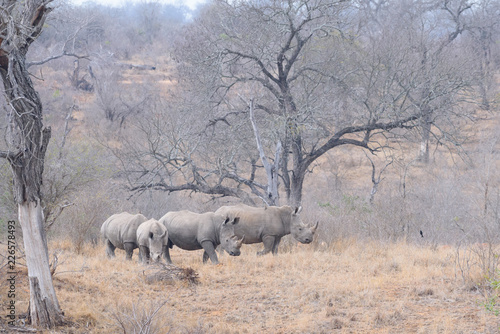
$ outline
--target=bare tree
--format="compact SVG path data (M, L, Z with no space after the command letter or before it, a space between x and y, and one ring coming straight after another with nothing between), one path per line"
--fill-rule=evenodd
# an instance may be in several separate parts
M396 26L381 16L375 30L362 23L360 6L348 7L350 3L318 0L292 1L234 1L217 0L181 35L174 53L179 73L178 87L190 96L190 101L179 108L183 117L194 112L193 123L205 120L205 126L199 126L198 133L204 133L188 150L179 150L176 145L167 147L176 152L175 159L163 159L156 150L156 157L167 171L157 168L129 169L141 178L129 178L135 191L156 187L165 191L190 190L226 196L257 195L267 189L262 166L257 166L255 157L262 157L260 146L272 151L278 139L282 146L279 168L280 183L290 204L301 204L304 180L311 168L326 152L340 146L349 145L375 151L383 147L390 136L400 136L425 124L438 125L443 137L453 128L452 118L461 111L455 108L459 95L471 87L465 79L468 73L458 71L469 60L457 50L444 49L435 53L436 60L422 65L421 39L411 35L403 44L398 32L405 27L401 19ZM260 96L251 110L260 114L259 122L272 130L260 133L261 144L256 147L254 131L247 125L249 104L241 99L241 91L248 96ZM187 179L170 177L181 170L189 171ZM449 40L464 27L458 24L457 28L444 36ZM461 6L448 11L452 16L467 9ZM415 10L411 15L432 14ZM444 61L450 55L456 60L452 63ZM380 10L385 16L394 13ZM440 5L452 5L447 0ZM397 1L386 6L398 6ZM436 41L430 40L432 48Z
M42 0L16 1L6 0L1 2L0 25L0 74L5 89L4 92L8 106L7 111L10 124L8 146L5 150L0 151L0 157L7 159L12 169L14 184L14 197L18 207L19 220L23 233L30 288L30 318L33 325L52 329L63 322L63 315L56 296L50 271L48 253L41 202L41 186L45 155L51 135L51 129L43 126L42 102L34 88L26 67L26 54L30 45L40 34L46 18L51 9L49 5L51 0Z
M50 50L51 54L43 59L37 59L26 63L27 68L30 68L32 66L37 66L42 65L57 59L64 57L71 57L76 58L76 62L80 59L89 59L89 56L80 52L77 47L78 43L78 36L81 32L81 31L87 29L89 24L88 20L84 19L83 21L76 23L78 24L74 31L68 32L64 39L61 43L57 43L57 51L55 47Z
M451 129L443 129L443 119L449 118L450 114L446 109L456 108L464 98L459 98L461 92L472 86L474 73L471 67L471 53L457 42L457 38L462 35L467 25L467 13L471 10L472 2L465 0L447 0L431 2L391 2L364 0L360 2L363 15L360 24L364 36L369 36L370 45L380 44L387 48L388 55L401 46L405 55L402 75L396 78L405 91L405 96L421 116L418 121L420 123L418 136L420 140L419 160L429 163L430 145L432 138L442 144L441 133ZM384 61L383 66L392 65Z
M500 53L496 41L496 37L500 32L500 5L497 1L487 0L475 2L470 13L469 23L466 29L466 38L465 45L470 46L476 56L475 64L479 74L477 83L481 97L481 104L484 109L489 110L494 99L494 96L497 91L494 77L500 62Z
M386 170L386 168L390 166L394 161L393 157L387 157L385 163L385 164L380 170L377 176L377 169L373 160L366 152L364 152L366 157L367 157L370 162L372 169L371 178L372 184L372 188L370 192L369 202L372 206L373 205L375 196L378 191L379 183L383 180L382 175Z

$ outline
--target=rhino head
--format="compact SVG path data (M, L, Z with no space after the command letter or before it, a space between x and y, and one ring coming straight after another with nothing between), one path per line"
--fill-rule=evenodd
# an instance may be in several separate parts
M161 258L163 250L163 246L165 245L168 238L167 231L165 227L161 224L157 222L151 226L148 237L149 245L150 257L153 262L159 262Z
M229 217L225 219L225 220L221 226L220 235L220 243L223 249L227 251L230 255L234 256L238 256L241 254L240 249L243 242L244 238L240 239L235 235L234 229L234 225L239 222L239 217L236 217L231 221Z
M299 215L303 207L297 207L291 212L290 223L290 231L293 237L298 241L305 244L313 242L313 237L318 225L318 221L314 226L309 226L303 223Z

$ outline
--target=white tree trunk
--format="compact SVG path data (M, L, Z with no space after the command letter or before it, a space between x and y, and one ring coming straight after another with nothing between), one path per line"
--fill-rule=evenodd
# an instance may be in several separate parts
M425 163L429 163L430 158L429 145L430 145L431 129L432 125L431 120L430 111L426 111L422 121L423 121L422 128L422 134L420 146L419 157L418 155L419 160Z
M43 217L42 208L39 202L26 201L18 205L19 221L22 228L30 288L30 316L32 325L50 328L60 325L63 321L62 317L63 315L58 302L53 284L50 269L47 244L43 222Z
M254 117L253 104L253 98L250 102L250 119L254 133L256 141L257 147L261 161L265 169L267 177L267 198L261 198L267 205L279 206L279 177L278 173L279 171L280 157L282 148L281 141L278 140L276 148L274 164L271 164L267 158L261 141L260 136L256 122Z

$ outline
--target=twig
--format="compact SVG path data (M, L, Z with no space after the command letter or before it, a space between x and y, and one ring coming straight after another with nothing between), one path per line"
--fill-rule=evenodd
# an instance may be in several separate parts
M70 270L57 272L54 276L58 274L67 273L83 273L84 271L89 269L89 267L85 265L85 262L84 262L79 270Z
M51 276L54 276L55 273L58 265L58 255L62 253L63 252L59 250L58 252L54 251L53 256L53 260L51 264L48 266L52 269L50 269Z

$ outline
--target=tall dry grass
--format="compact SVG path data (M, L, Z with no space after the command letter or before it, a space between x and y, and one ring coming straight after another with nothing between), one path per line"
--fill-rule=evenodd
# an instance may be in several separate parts
M202 265L202 251L189 252L174 248L171 253L174 262L177 266L194 269L199 274L199 284L193 284L186 281L163 281L152 283L146 277L148 267L139 264L135 253L132 261L126 261L124 252L117 250L117 258L109 259L105 256L104 247L87 245L80 253L75 252L72 243L67 240L50 243L51 252L58 249L59 259L54 281L61 305L69 325L52 332L63 333L152 333L497 333L500 327L499 319L483 307L484 296L469 284L464 284L456 263L456 247L414 246L405 242L389 243L351 239L338 239L327 246L311 245L292 246L277 256L256 257L257 245L244 245L241 257L220 256L222 265ZM27 310L28 294L26 280L19 280L18 306ZM469 277L481 277L480 267L470 267ZM1 293L1 305L5 306L6 296Z

